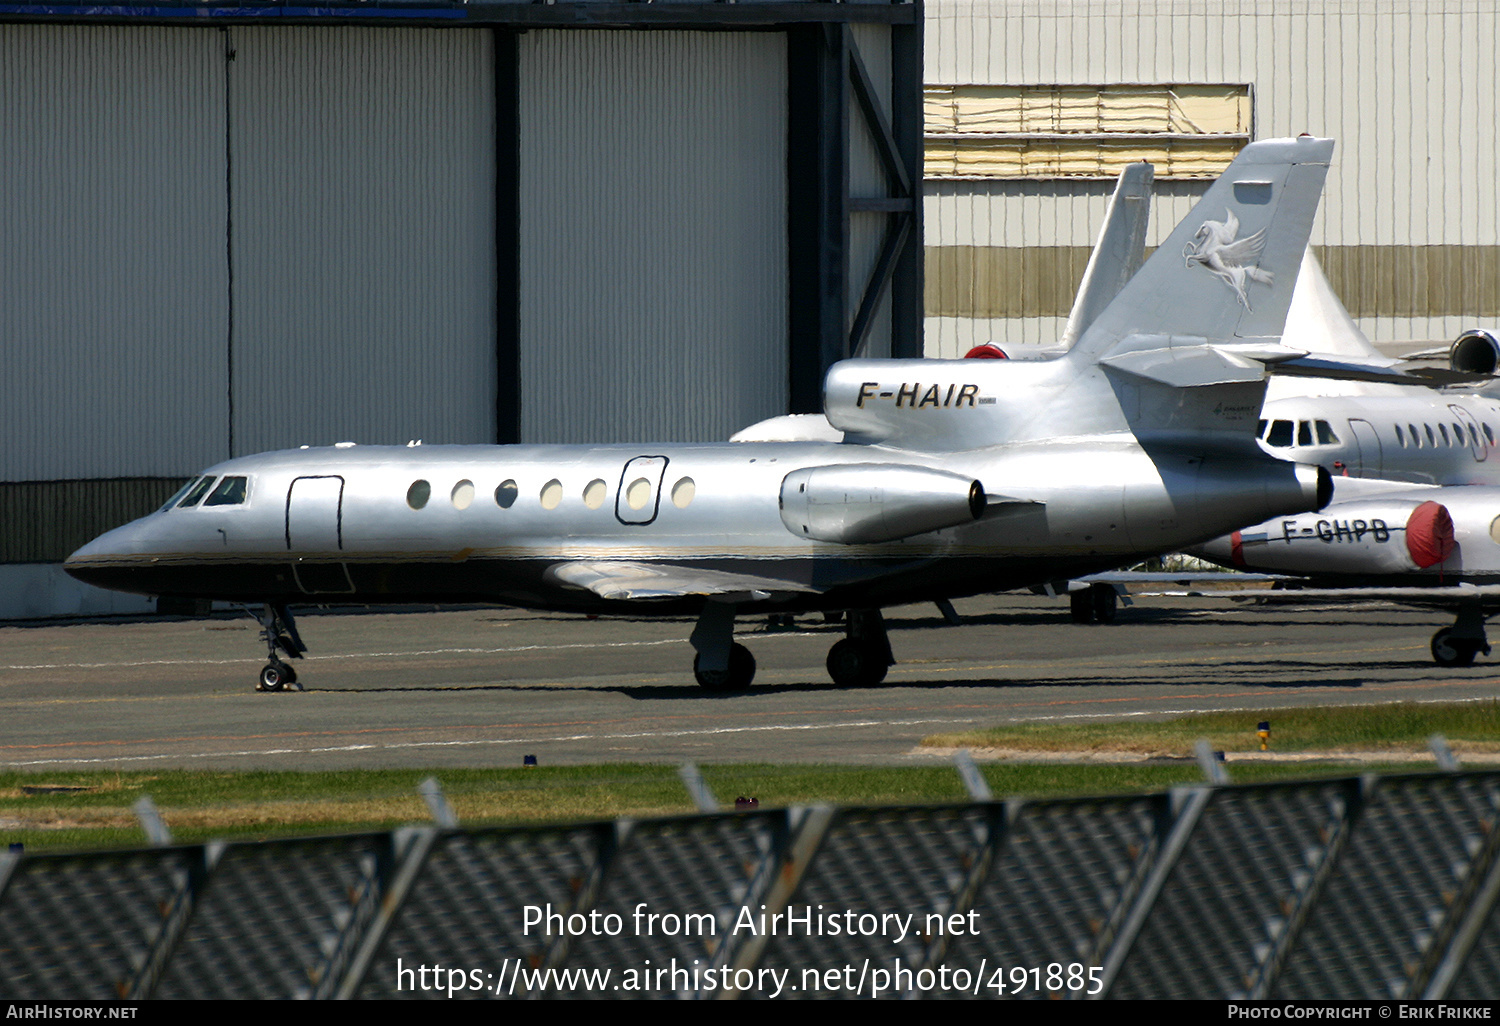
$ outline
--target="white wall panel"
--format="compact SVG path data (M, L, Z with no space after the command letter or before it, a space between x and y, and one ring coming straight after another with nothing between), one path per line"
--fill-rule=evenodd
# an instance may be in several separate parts
M0 362L0 481L183 474L227 455L226 279L223 43L219 32L187 29L0 25Z
M495 307L493 50L489 32L339 27L231 28L236 53L230 84L234 258L234 449L239 452L348 440L370 443L492 441L494 436Z
M1487 70L1500 46L1500 5L1493 0L1436 0L1415 4L1398 0L926 0L926 82L933 84L998 83L1250 82L1255 90L1257 138L1310 133L1335 137L1339 144L1313 243L1329 247L1500 246L1500 77ZM1361 325L1374 340L1443 336L1454 317L1380 317L1362 318ZM974 245L1029 245L1013 232L1032 229L1007 210L979 219L1002 232ZM971 226L945 223L942 204L928 204L926 245L977 231ZM1082 221L1059 201L1058 244L1076 244Z
M521 37L521 299L522 439L534 442L714 440L785 409L787 392L786 89L785 38L782 34L597 31L532 31Z

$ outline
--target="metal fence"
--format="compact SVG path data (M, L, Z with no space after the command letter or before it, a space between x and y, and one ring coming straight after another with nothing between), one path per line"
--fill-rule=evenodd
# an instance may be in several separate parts
M62 855L0 856L0 996L21 998L664 997L1343 998L1494 998L1500 994L1500 772L1440 772L1241 786L1190 786L1159 795L891 808L800 808L542 827L412 827L385 833Z

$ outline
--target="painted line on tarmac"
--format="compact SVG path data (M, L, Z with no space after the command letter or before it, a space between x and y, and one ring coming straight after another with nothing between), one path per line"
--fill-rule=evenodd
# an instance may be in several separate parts
M143 762L166 759L205 759L278 755L306 755L348 752L555 743L583 741L604 741L724 735L742 733L782 731L808 731L879 726L911 726L937 723L972 722L973 718L960 719L946 718L903 720L866 720L819 724L785 724L713 728L692 730L625 732L606 734L579 734L544 737L408 742L381 744L366 743L336 746L187 753L163 753L135 756L43 759L0 763L8 768L48 765L85 765L109 763Z
M371 659L460 654L506 654L523 652L646 647L688 644L688 638L641 641L582 643L546 645L541 644L490 648L478 647L461 647L424 650L305 655L305 662L330 662L354 659ZM84 663L63 663L0 665L0 671L10 671L114 668L180 665L228 665L264 662L265 657L241 657L229 659L173 659ZM735 639L755 641L798 637L803 635L788 633L737 635Z

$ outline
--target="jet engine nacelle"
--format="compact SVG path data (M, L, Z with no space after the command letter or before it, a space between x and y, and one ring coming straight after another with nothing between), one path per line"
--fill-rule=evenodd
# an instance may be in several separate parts
M1445 505L1429 500L1391 498L1380 500L1337 502L1317 513L1276 519L1205 545L1205 553L1222 562L1267 571L1285 571L1308 576L1348 574L1369 577L1404 574L1436 567L1451 556L1455 547L1453 519Z
M799 537L845 544L860 544L884 542L973 522L981 516L986 506L985 492L979 481L943 471L898 464L848 464L805 468L787 474L780 490L780 515L787 529Z
M1500 329L1477 328L1468 330L1459 335L1450 348L1450 368L1455 371L1485 375L1494 375L1500 367Z

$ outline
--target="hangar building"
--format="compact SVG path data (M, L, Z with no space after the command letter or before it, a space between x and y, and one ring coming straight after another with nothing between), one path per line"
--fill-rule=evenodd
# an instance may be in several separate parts
M824 368L850 353L921 355L921 5L910 2L490 2L174 3L0 5L0 338L0 618L146 608L140 601L79 588L57 565L77 544L162 502L188 474L231 456L307 444L715 440L768 416L818 408Z
M1058 339L1120 164L1146 157L1156 166L1157 197L1148 246L1165 237L1229 160L1249 139L1309 134L1334 137L1338 144L1312 245L1331 284L1364 331L1377 343L1450 340L1464 329L1500 320L1500 77L1487 71L1500 47L1500 3L1484 0L925 0L926 182L926 353L960 357L975 342L1052 343Z
M194 471L228 455L305 443L719 439L764 415L816 409L822 369L847 353L959 357L974 343L1047 344L1057 339L1120 164L1145 157L1157 165L1154 245L1249 139L1308 132L1340 141L1313 245L1336 292L1376 342L1439 341L1500 316L1500 78L1482 72L1500 45L1498 0L866 0L419 2L339 0L313 9L278 0L215 7L151 1L128 6L0 4L0 150L8 173L0 181L0 355L0 618L146 607L74 587L56 564L79 542L151 507Z

